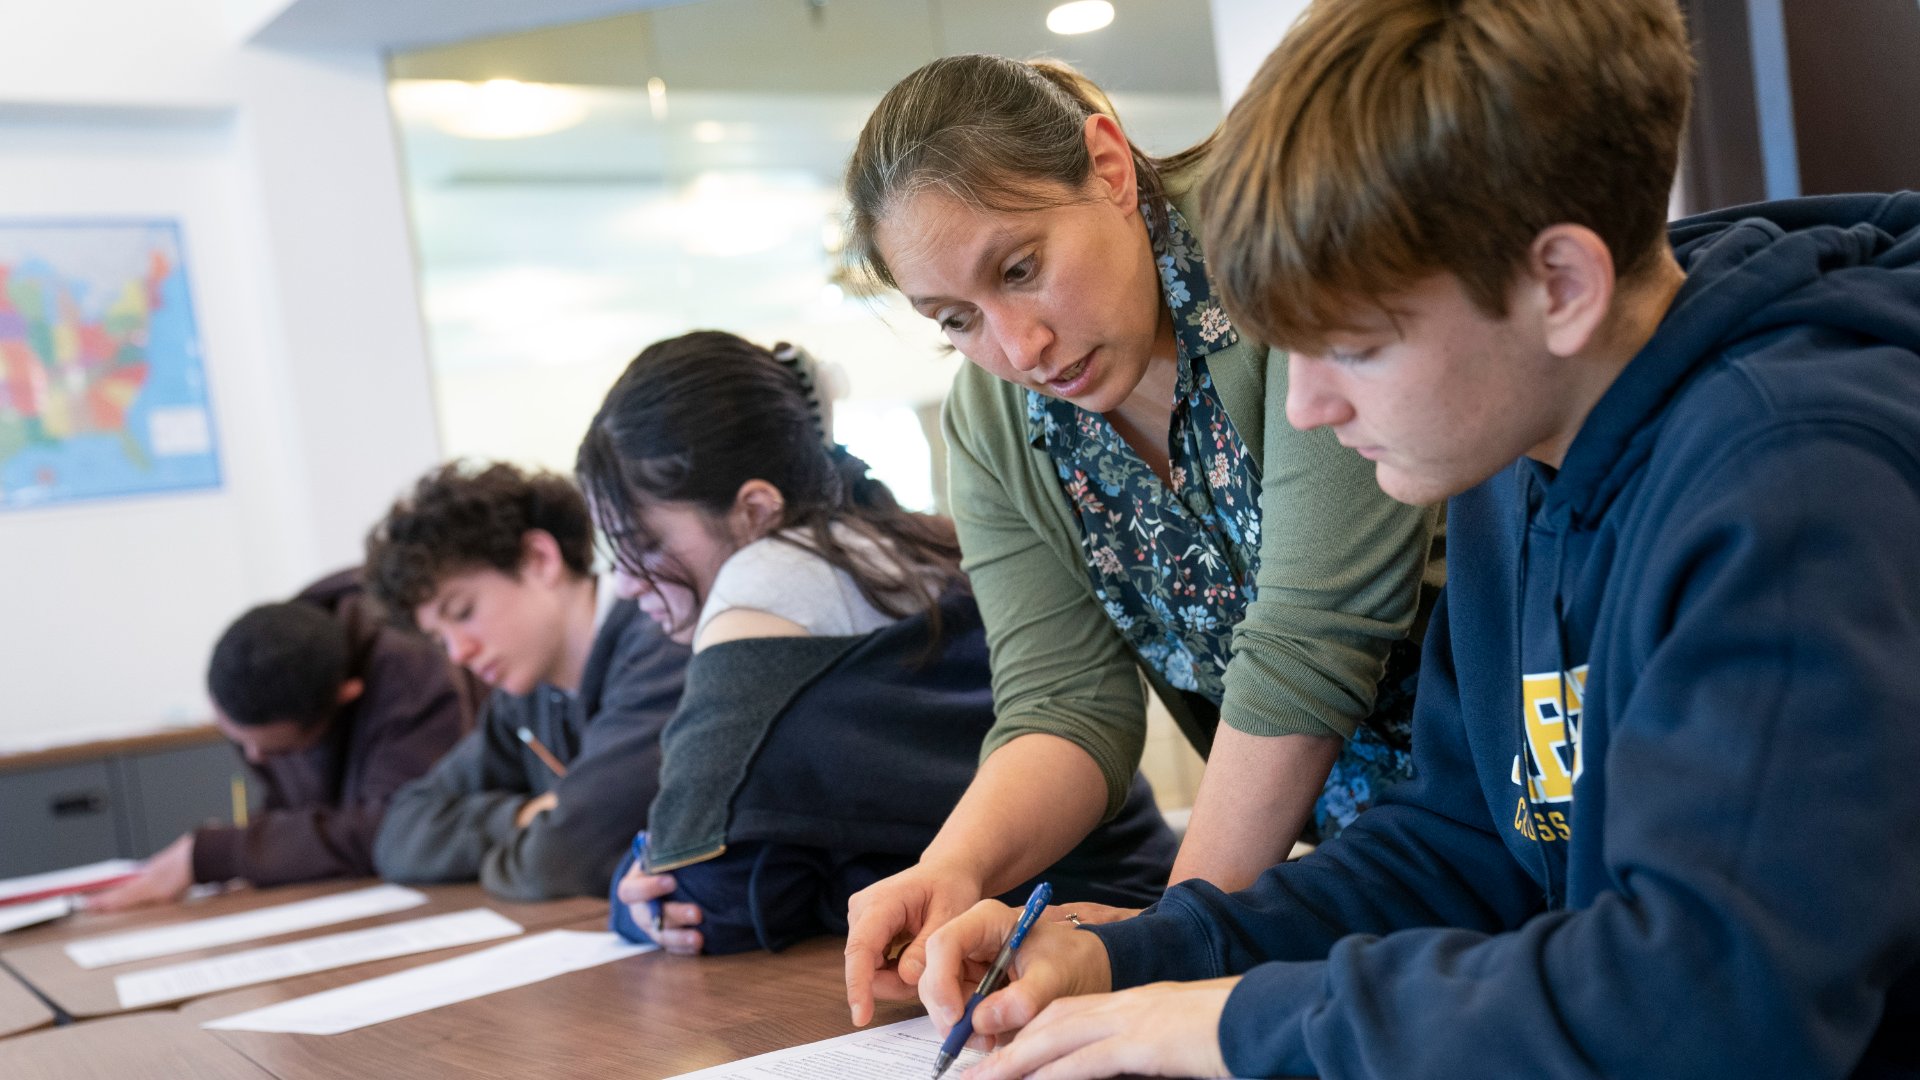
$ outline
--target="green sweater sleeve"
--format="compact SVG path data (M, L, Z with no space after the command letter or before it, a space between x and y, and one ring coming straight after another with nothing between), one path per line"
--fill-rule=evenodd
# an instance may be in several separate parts
M1032 502L1038 492L1026 491L1027 500L1015 499L1008 486L1027 484L1026 462L1006 459L998 471L987 463L988 443L1007 451L1010 425L1018 431L1018 417L1002 415L990 375L963 368L942 417L948 445L953 514L964 554L963 561L984 621L990 652L996 719L981 748L982 759L1011 740L1029 733L1053 734L1081 746L1100 767L1108 788L1107 819L1118 812L1130 788L1145 742L1145 701L1141 678L1128 649L1085 583L1085 571L1064 562L1059 537L1043 535L1044 522L1021 512L1021 502Z
M1231 638L1232 656L1224 676L1223 722L1242 732L1265 736L1307 732L1348 737L1371 710L1389 650L1413 625L1440 509L1399 504L1379 490L1371 463L1338 443L1330 429L1300 433L1286 421L1287 363L1283 352L1264 356L1260 565L1256 596Z

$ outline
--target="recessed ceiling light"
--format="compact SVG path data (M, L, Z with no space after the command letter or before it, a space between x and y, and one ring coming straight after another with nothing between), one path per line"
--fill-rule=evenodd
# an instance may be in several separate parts
M560 131L578 124L588 116L587 101L578 89L566 86L520 82L512 79L494 79L482 84L440 80L406 80L394 82L391 92L397 109L405 116L424 120L447 133L461 138L494 140L528 138Z
M1076 0L1056 7L1049 12L1046 21L1047 28L1055 33L1065 35L1081 34L1104 28L1114 20L1114 7L1108 0Z

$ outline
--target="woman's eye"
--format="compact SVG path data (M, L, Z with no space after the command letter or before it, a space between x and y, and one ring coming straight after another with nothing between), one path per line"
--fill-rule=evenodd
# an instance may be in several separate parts
M1034 271L1035 257L1030 255L1005 270L1003 276L1005 281L1010 284L1016 284L1021 283L1031 278Z
M939 325L942 330L948 332L958 332L964 330L966 324L964 319L957 315L950 315L940 317Z
M1335 350L1330 351L1329 355L1332 360L1339 364L1348 365L1356 364L1371 359L1378 350L1374 348L1365 348L1367 349Z

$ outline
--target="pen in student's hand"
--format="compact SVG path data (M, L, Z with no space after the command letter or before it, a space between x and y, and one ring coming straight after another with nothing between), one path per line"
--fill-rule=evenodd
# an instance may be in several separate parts
M935 1063L934 1080L938 1080L951 1065L973 1034L972 1019L975 1008L984 997L1000 989L1011 966L1014 956L1034 922L1050 901L1052 888L1044 881L1035 888L1011 933L1003 944L990 968L967 1003L960 1018L941 1047Z
M517 729L517 737L560 779L567 776L567 768L557 757L536 738L528 727L522 726Z
M662 901L656 898L644 902L648 915L647 921L640 925L656 945L664 945L662 937L664 910ZM632 868L644 873L648 833L644 828L636 834L631 846ZM629 905L630 908L636 908L640 905Z

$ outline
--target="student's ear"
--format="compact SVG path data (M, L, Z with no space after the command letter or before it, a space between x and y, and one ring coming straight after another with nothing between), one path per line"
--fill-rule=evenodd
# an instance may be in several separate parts
M778 529L784 517L784 497L777 487L765 480L755 478L742 483L728 518L736 539L743 544L761 538Z
M1099 197L1122 211L1132 213L1138 211L1137 177L1131 147L1119 124L1111 117L1099 112L1087 117L1083 129L1090 160L1090 181L1103 186Z
M522 536L522 553L519 571L522 578L543 584L554 584L566 576L568 569L555 538L543 529L530 529Z
M342 683L337 694L337 705L343 708L351 704L363 695L365 688L364 680L357 678L349 678Z
M1542 231L1530 247L1528 269L1534 287L1545 345L1557 357L1574 356L1587 348L1606 325L1613 306L1616 282L1614 263L1606 243L1590 229L1580 225L1559 224Z

